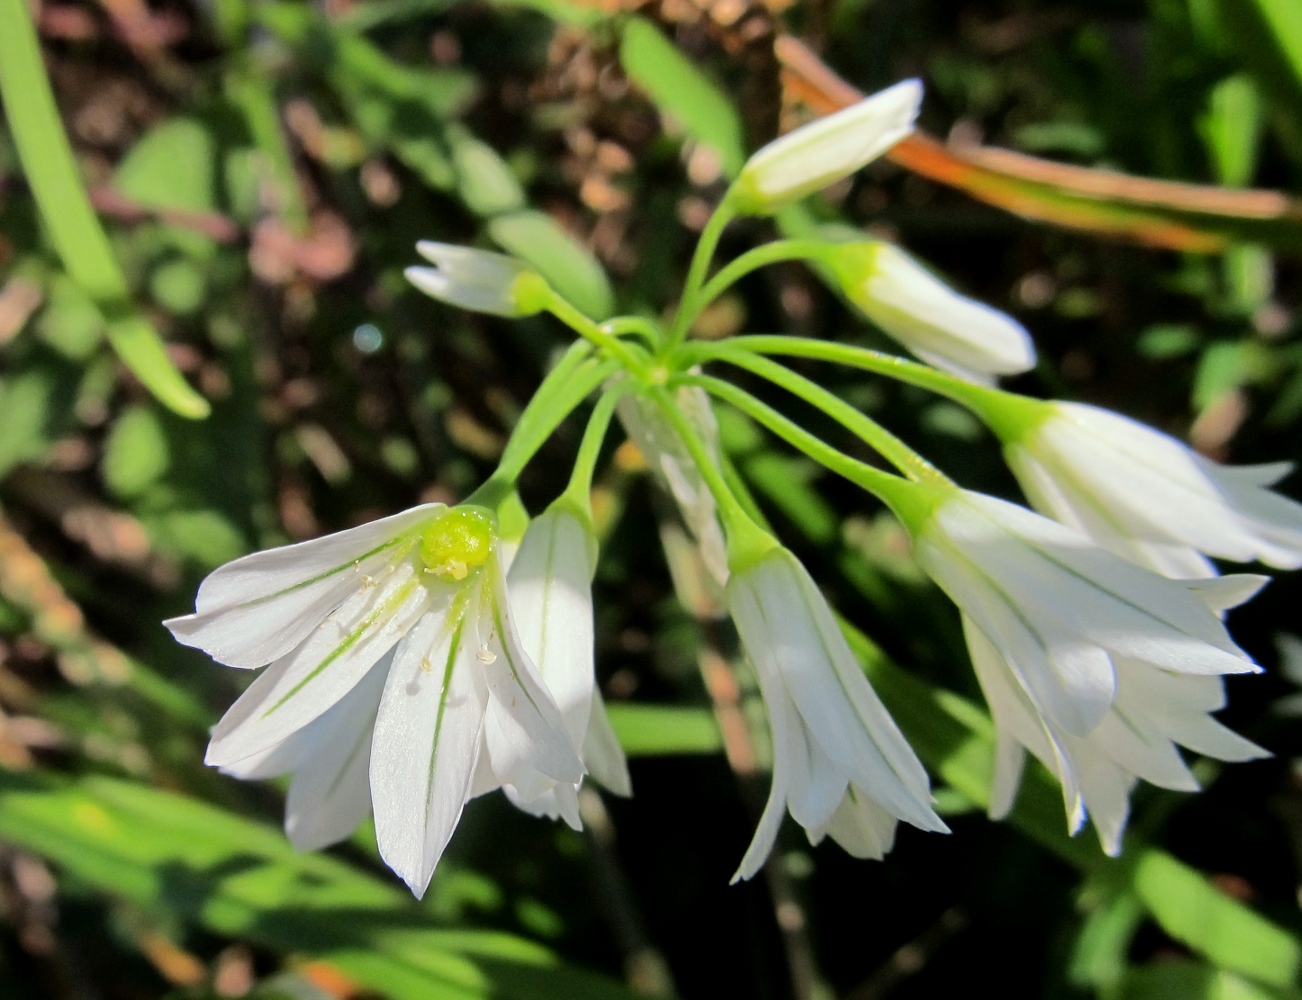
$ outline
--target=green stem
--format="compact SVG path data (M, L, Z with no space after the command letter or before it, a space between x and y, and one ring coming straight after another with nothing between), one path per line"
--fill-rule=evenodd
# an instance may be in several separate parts
M760 376L789 391L836 420L871 446L913 481L934 483L938 485L952 485L948 477L896 436L846 402L810 380L764 357L742 350L733 349L726 343L709 345L712 349L707 356L722 360Z
M708 269L723 231L736 214L726 198L716 208L702 232L695 249L681 299L666 341L666 350L672 350L686 338L690 321L695 316L694 305L698 293L705 280Z
M909 493L919 487L901 477L870 466L847 455L818 438L748 393L730 383L710 376L698 375L684 375L676 378L674 384L694 385L735 407L820 464L880 498L898 514L913 509L916 505Z
M627 333L632 333L641 336L647 343L650 349L656 350L661 347L664 335L662 329L655 321L645 317L637 316L622 316L608 320L601 324L602 328L617 336Z
M789 260L817 260L828 255L828 244L822 241L798 239L774 241L752 249L729 263L707 282L697 294L692 306L692 312L686 321L689 325L705 306L743 276L763 266Z
M591 499L592 482L598 457L606 436L618 400L632 385L626 381L610 388L601 395L592 412L577 454L570 480L562 498L577 506L592 520Z
M649 360L644 352L621 340L604 326L597 324L549 287L546 309L580 335L602 350L612 358L617 359L623 368L631 373L645 376L649 368Z
M678 407L669 391L662 386L653 386L646 389L675 431L695 464L714 499L726 533L730 569L735 572L743 569L778 544L773 536L755 523L734 495L720 469L717 457L712 454L698 433Z
M514 427L498 466L490 480L504 483L512 488L523 469L546 440L577 405L605 379L618 370L618 363L583 357L577 365L564 363L571 357L565 359L548 375Z
M823 360L881 374L899 381L930 390L970 409L1003 441L1016 440L1028 424L1038 423L1042 418L1045 405L1042 401L967 381L924 364L874 350L807 338L781 335L749 335L731 338L724 344L694 343L684 346L676 356L681 366L712 358L715 349L724 346L761 355L773 354Z

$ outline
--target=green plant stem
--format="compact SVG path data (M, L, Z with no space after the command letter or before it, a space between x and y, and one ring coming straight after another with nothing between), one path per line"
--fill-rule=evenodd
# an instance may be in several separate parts
M727 343L704 345L711 350L700 353L708 359L721 360L749 371L787 390L836 420L876 450L912 480L947 485L953 484L942 472L884 427L821 386L781 365L757 354L733 348Z
M662 346L664 334L659 324L649 318L638 316L620 316L601 323L602 328L617 336L627 333L632 333L641 336L647 343L649 348L654 351Z
M730 489L719 467L718 459L714 456L675 402L670 392L664 386L651 386L646 390L660 409L679 437L713 496L726 532L730 567L735 571L751 562L778 544L775 538L752 519Z
M773 263L794 260L819 260L828 257L828 244L820 240L792 239L771 242L748 251L729 263L710 279L696 295L691 314L686 321L689 325L705 306L738 280L750 272Z
M587 395L618 369L618 362L588 357L588 345L581 345L583 350L572 348L544 380L513 429L495 472L465 502L495 508L512 492L522 470L559 425Z
M632 386L624 381L607 389L598 400L590 417L576 457L571 476L563 497L586 513L590 522L592 518L591 503L591 489L597 460L619 398Z
M673 380L674 385L696 385L711 395L728 403L754 419L773 433L820 464L878 497L898 512L909 507L905 493L912 485L901 477L870 466L847 455L818 438L745 391L726 381L703 375L680 375Z
M716 208L703 230L694 251L682 296L665 344L666 351L670 351L682 343L686 337L690 323L696 312L694 305L723 231L736 214L726 198Z
M208 402L191 388L172 363L156 330L131 304L129 290L105 232L91 206L51 91L34 27L25 0L0 0L0 89L5 115L28 183L49 236L68 274L99 307L105 320L108 340L119 357L160 401L180 415L192 418L206 418L210 409Z
M935 392L970 409L1003 440L1013 439L1045 406L1044 402L988 386L973 383L926 365L904 358L864 348L807 338L782 335L747 335L732 338L722 343L694 343L683 346L675 357L684 366L711 358L719 347L739 349L758 355L784 355L827 361L872 372Z
M649 359L645 353L622 340L603 326L596 323L550 288L546 309L557 318L614 359L618 360L623 368L633 374L645 377L649 369Z

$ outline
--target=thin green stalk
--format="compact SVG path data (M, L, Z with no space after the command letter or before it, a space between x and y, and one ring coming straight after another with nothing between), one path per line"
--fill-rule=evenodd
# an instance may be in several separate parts
M970 409L1000 437L1006 440L1027 424L1027 417L1045 406L1041 401L968 381L929 366L904 358L864 348L807 338L781 335L747 335L732 338L722 344L694 343L684 346L679 353L682 363L689 364L712 357L717 348L723 346L763 355L773 354L823 360L876 373L935 392Z
M0 0L0 89L5 115L28 183L50 238L67 272L102 311L110 344L124 363L161 402L179 414L194 419L208 416L209 403L191 388L172 363L156 330L131 304L128 286L88 197L52 95L34 28L25 0Z
M630 373L645 375L649 368L649 359L643 351L621 340L602 325L597 324L549 287L546 309L580 335L618 361Z
M870 466L847 455L818 438L745 391L726 381L703 375L682 375L674 379L674 385L694 385L735 407L820 464L880 498L897 512L910 506L903 493L910 488L909 482L901 477Z
M664 334L659 324L649 318L638 316L622 316L608 320L601 324L602 328L617 336L627 333L633 333L643 338L647 343L649 348L654 351L659 349L662 345Z
M605 391L598 400L590 417L576 457L571 476L563 497L587 514L590 522L592 518L591 503L592 482L598 457L606 436L618 399L632 386L626 381Z
M722 233L735 214L726 198L716 208L702 232L695 249L681 299L666 341L666 349L671 350L683 342L687 334L689 324L694 315L694 303L706 276Z
M521 472L537 451L573 409L619 367L617 362L586 358L576 368L564 370L559 366L548 375L539 391L526 407L512 433L491 480L513 487Z
M699 471L717 506L727 537L729 565L734 572L748 565L778 544L773 536L755 523L730 489L719 467L717 459L710 451L695 429L683 414L667 389L661 385L646 389L679 437Z
M952 485L948 477L896 436L846 402L810 380L765 357L742 350L730 349L728 343L714 344L710 356L749 371L791 392L836 420L871 446L913 481Z
M705 306L743 276L763 266L788 260L817 260L827 256L828 244L820 240L801 240L774 241L752 249L729 263L707 282L697 295L692 305L692 313L686 321L689 325Z

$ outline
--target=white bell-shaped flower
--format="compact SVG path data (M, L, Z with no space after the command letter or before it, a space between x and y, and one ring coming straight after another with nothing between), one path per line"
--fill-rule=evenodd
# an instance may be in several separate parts
M436 267L407 267L404 273L409 282L427 295L461 308L508 317L532 315L545 308L547 289L544 279L515 258L498 253L431 241L419 241L416 250Z
M1237 762L1270 756L1268 752L1226 728L1210 715L1225 706L1224 681L1219 675L1177 673L1134 658L1115 656L1116 691L1113 703L1097 727L1084 737L1069 734L1039 711L1033 698L1019 680L1014 665L966 615L964 629L976 674L991 710L996 729L996 758L989 811L993 819L1004 818L1013 806L1028 749L1061 781L1071 832L1075 833L1089 814L1107 854L1117 856L1129 811L1129 794L1138 779L1176 791L1196 791L1200 787L1177 750L1178 745L1213 758ZM1218 600L1238 603L1249 598L1264 580L1248 577L1240 592L1201 591L1213 611L1224 610Z
M1030 336L1020 324L1002 312L956 293L900 248L881 240L836 245L828 261L848 298L867 318L921 359L973 381L989 382L992 376L1014 374L1031 369L1037 358Z
M1041 715L1072 736L1086 737L1099 726L1117 698L1116 658L1131 659L1173 672L1200 675L1253 672L1260 669L1233 643L1220 618L1209 609L1209 593L1240 593L1247 584L1242 576L1205 580L1170 580L1106 551L1078 532L1017 505L969 491L948 490L922 524L913 526L916 559L1009 663Z
M481 753L499 784L578 782L584 773L557 708L515 635L491 514L481 508L431 504L327 537L243 557L212 572L199 589L196 613L166 622L178 641L204 649L221 662L248 668L269 664L214 728L206 761L245 776L289 771L303 788L303 845L316 846L340 838L365 814L359 778L369 726L369 782L381 855L418 895L423 893L470 793ZM336 778L345 784L332 792L327 785Z
M1176 439L1116 413L1084 404L1056 401L1043 404L1045 416L1005 445L1006 458L1034 507L1082 532L1105 547L1166 575L1190 577L1214 574L1205 555L1243 562L1255 560L1287 570L1302 566L1302 505L1268 489L1292 470L1288 463L1227 468L1200 456Z
M908 79L837 112L806 124L764 146L747 160L727 196L727 203L739 214L768 215L861 169L913 131L923 94L921 82Z
M750 565L733 572L727 587L727 601L748 657L756 668L773 735L773 774L770 794L753 840L733 880L748 879L759 870L772 849L784 814L789 811L815 845L828 834L855 857L880 858L891 848L898 818L925 830L948 830L932 808L928 775L871 687L817 586L799 562L786 548L774 547Z
M558 706L570 741L577 748L591 776L609 790L624 797L632 794L627 762L610 725L601 696L594 682L594 619L591 580L596 564L597 542L585 515L562 499L529 525L508 574L508 590L514 619L521 642ZM506 785L504 791L518 807L539 816L560 817L576 830L581 828L577 795L579 784L557 783L534 795L534 789Z

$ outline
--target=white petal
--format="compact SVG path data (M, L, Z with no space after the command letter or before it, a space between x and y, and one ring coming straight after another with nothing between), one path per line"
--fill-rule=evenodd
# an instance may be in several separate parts
M412 533L444 508L443 504L429 504L321 538L248 555L218 568L201 583L196 599L196 613L163 622L179 642L202 649L223 665L257 668L291 651L370 577L377 577L392 562Z
M469 612L450 629L436 616L429 616L398 646L380 704L371 752L370 775L378 845L382 857L419 898L423 894L460 817L476 767L487 696L477 664L474 645L463 640Z
M727 591L729 604L744 645L761 676L779 677L810 733L845 776L867 790L884 808L924 829L945 829L930 807L929 784L920 763L872 691L820 593L799 562L785 549L775 549L757 564L730 579Z
M878 805L871 796L851 785L825 830L847 853L856 858L879 860L892 849L897 824L895 817Z
M532 786L538 773L554 782L577 783L586 772L564 728L561 714L520 644L509 611L504 578L493 556L484 568L478 607L472 609L487 654L479 666L490 694L486 726L487 741L494 772L503 783L515 785L528 800L542 792Z
M1291 570L1302 565L1302 504L1265 488L1292 471L1289 463L1242 467L1224 467L1198 457L1199 464L1223 492L1257 540L1256 557L1269 565Z
M311 740L312 752L294 772L287 798L285 828L291 842L299 851L318 849L348 838L371 811L369 769L372 735L380 700L392 661L389 653L339 702L301 732Z
M589 722L594 688L593 610L590 581L595 543L579 518L564 508L553 507L530 524L507 577L511 613L522 647L534 664L561 712L567 733L575 747L583 744Z
M581 755L590 772L591 777L612 793L625 797L632 796L632 787L626 757L611 724L599 691L594 688L591 710L591 716Z
M403 561L380 586L356 594L331 618L326 620L302 645L264 670L215 726L205 759L210 766L225 766L266 750L320 716L353 688L371 668L424 614L433 600L430 589L420 581L410 560Z
M852 300L880 328L922 359L963 376L973 372L983 376L1020 373L1035 365L1035 350L1027 330L1006 314L955 292L900 249L883 241L872 244L872 265L859 286L846 289Z
M1082 760L1078 761L1078 772L1084 801L1105 852L1114 858L1120 854L1122 837L1129 813L1129 794L1135 783L1135 778L1124 769L1100 754L1084 754Z
M803 126L766 145L746 162L729 197L741 213L765 214L823 188L859 170L912 131L922 97L922 86L917 80L907 80L837 112Z
M408 280L426 294L451 304L476 311L511 317L537 310L522 306L517 294L519 277L530 272L520 261L506 255L460 246L421 240L417 245L418 252L438 268L408 267L404 273Z
M576 786L560 783L553 785L533 800L525 800L514 786L508 785L503 786L503 790L510 801L518 808L539 818L563 819L570 828L576 831L581 831L583 827L578 804Z

